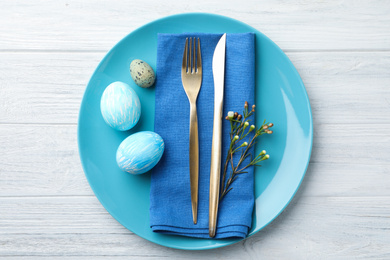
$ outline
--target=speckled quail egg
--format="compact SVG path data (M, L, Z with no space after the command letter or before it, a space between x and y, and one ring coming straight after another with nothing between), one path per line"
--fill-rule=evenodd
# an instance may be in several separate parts
M153 85L155 81L155 74L151 66L147 63L139 59L136 59L131 62L130 67L130 74L135 83L139 86L145 88L147 88Z

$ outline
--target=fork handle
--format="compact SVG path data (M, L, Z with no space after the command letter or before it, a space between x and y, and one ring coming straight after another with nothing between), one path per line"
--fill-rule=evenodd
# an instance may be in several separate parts
M191 197L191 201L193 220L194 224L197 224L197 220L198 198L198 189L199 167L199 155L198 132L198 124L196 104L191 102L190 105L190 122L189 145L189 153L190 179Z

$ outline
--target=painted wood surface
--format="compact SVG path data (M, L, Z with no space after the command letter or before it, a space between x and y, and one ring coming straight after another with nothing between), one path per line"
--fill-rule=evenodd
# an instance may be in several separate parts
M139 2L109 1L35 1L18 0L0 2L0 259L184 259L390 259L390 124L390 2L378 0L370 1L241 1L239 5L234 1L195 1L188 3L176 0ZM130 232L114 220L95 197L83 173L77 149L77 121L80 104L86 84L99 62L110 48L131 31L149 22L162 17L183 12L209 12L228 16L244 22L266 34L284 50L298 70L305 84L312 107L314 123L314 144L310 165L301 187L291 203L279 217L263 230L247 240L221 249L191 252L165 248L147 241Z

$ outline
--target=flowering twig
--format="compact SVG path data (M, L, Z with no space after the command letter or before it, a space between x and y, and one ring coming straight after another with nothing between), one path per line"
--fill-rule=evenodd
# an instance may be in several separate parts
M238 176L240 174L246 173L246 169L251 166L261 166L260 163L265 160L269 159L269 156L264 149L258 155L253 158L252 154L248 152L256 143L256 139L263 134L271 134L274 132L269 128L273 127L273 123L268 123L264 120L263 124L258 128L256 129L255 125L250 125L250 118L255 112L255 105L252 106L252 110L248 111L248 102L245 102L243 115L230 111L225 119L229 121L231 127L230 138L231 142L228 151L223 170L220 194L220 200L232 189L231 185ZM241 151L241 153L236 164L233 161L233 155ZM245 166L242 165L246 158L251 157L250 163ZM228 178L227 176L227 172L230 165L230 173ZM246 141L243 139L249 139Z

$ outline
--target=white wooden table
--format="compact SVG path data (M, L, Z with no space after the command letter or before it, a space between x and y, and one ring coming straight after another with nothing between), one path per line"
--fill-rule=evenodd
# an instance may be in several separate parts
M177 259L188 258L249 259L390 259L390 2L383 0L309 1L292 1L226 0L222 1L198 0L191 3L179 0L127 1L38 1L17 0L0 2L0 259L100 259L104 258L117 259ZM109 215L94 195L84 175L79 158L76 137L78 112L85 87L96 66L110 48L131 31L153 20L174 14L193 11L217 13L240 20L263 32L281 47L293 62L303 79L311 102L314 121L314 143L310 165L301 187L291 203L279 217L263 230L247 240L221 249L193 252L170 249L149 242L128 231Z

